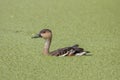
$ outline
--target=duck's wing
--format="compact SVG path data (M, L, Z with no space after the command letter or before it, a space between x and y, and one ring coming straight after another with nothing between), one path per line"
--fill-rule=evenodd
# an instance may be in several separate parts
M54 51L50 52L50 55L55 56L65 55L67 52L71 50L71 47L64 47L66 48L61 48Z
M74 45L70 47L67 47L59 49L56 50L51 52L50 55L55 56L74 56L77 55L75 56L80 55L84 55L86 53L83 48L81 48L77 47L80 45Z

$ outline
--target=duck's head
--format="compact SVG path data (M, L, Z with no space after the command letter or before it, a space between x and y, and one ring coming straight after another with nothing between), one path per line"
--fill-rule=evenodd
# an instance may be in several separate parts
M32 38L39 38L50 39L52 36L52 31L49 29L45 29L41 30L38 34L33 35Z

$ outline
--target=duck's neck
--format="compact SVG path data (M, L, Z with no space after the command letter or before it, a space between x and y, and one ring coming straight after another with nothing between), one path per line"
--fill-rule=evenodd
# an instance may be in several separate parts
M43 53L46 55L49 55L49 51L51 43L52 38L48 39L46 39L45 42Z

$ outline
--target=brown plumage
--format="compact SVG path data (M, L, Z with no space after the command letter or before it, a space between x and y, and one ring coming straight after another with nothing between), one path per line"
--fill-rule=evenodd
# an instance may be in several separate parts
M83 51L85 50L83 48L79 48L79 44L78 46L77 44L69 47L61 48L51 52L49 52L50 47L52 39L52 31L49 29L44 29L40 31L39 34L37 34L31 38L37 38L41 37L41 38L45 39L45 45L44 46L43 53L48 55L55 56L80 56L85 55L90 52L87 51Z

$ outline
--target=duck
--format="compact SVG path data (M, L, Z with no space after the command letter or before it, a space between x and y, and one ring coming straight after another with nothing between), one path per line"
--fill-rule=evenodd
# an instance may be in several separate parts
M39 33L34 35L31 37L32 39L35 38L42 38L46 41L45 42L43 50L43 54L53 56L57 56L61 57L68 56L79 56L86 55L91 52L87 51L86 51L82 48L80 48L78 44L76 44L72 46L61 48L58 49L51 52L49 51L50 49L51 44L53 35L52 34L52 30L48 29L42 29L42 31L41 29Z

